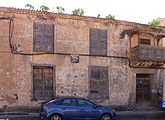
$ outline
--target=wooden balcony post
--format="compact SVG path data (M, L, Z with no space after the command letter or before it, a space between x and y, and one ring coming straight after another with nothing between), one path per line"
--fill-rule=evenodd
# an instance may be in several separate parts
M138 32L138 45L140 45L140 34Z
M157 48L159 43L158 39L155 40L157 40Z
M155 45L155 33L154 35L154 47Z
M133 46L131 45L132 43L131 39L132 37L133 36L129 36L130 48Z

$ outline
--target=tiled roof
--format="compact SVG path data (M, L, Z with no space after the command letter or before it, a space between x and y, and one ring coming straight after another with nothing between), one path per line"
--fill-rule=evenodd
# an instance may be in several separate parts
M100 18L88 16L83 16L68 14L64 14L49 12L38 11L34 10L22 9L16 8L4 7L0 7L0 13L5 13L16 14L31 15L37 16L52 17L66 19L73 19L75 20L90 21L94 22L109 23L122 25L133 26L148 26L147 24L143 24L132 22L117 20L112 19Z

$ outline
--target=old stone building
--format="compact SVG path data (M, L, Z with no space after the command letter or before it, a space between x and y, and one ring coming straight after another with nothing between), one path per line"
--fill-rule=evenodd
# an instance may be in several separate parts
M130 22L109 19L72 15L26 10L22 9L8 8L1 7L0 10L0 108L6 107L25 106L38 106L42 101L53 98L57 96L77 96L90 99L106 106L133 106L140 103L149 103L155 106L159 101L158 91L161 91L162 87L162 81L164 73L163 66L165 59L165 50L163 46L163 39L165 36L164 28L151 28L147 25Z

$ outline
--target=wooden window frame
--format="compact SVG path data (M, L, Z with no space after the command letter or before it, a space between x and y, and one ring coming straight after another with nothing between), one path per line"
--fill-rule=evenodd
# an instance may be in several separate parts
M54 24L43 23L41 22L42 23L38 22L33 22L33 52L39 52L52 53L54 52ZM35 43L37 40L36 41L37 37L37 34L41 35L42 33L41 31L41 33L36 31L35 28L35 24L37 27L37 23L38 24L44 25L44 27L47 25L52 25L53 30L52 28L53 31L52 32L52 37L51 35L49 36L44 35L44 32L42 37L50 37L51 41L49 42L53 42L52 43L50 47L53 49L51 50L43 49L39 49L35 48Z
M140 39L140 44L142 44L142 45L151 45L151 40L150 39L144 39L142 38ZM149 44L145 44L145 42L147 43L148 42L149 42ZM145 41L143 44L142 41ZM146 41L148 41L146 42Z
M46 100L44 98L42 99L35 99L34 96L34 88L33 81L34 81L33 77L33 73L34 67L53 67L53 96L55 99L56 95L56 66L52 64L31 64L31 96L32 94L31 99L32 101L41 100Z
M90 55L103 56L107 56L107 38L108 34L107 36L108 33L107 30L99 29L94 28L90 28L89 31L89 42L90 40L89 45L90 49L89 47L90 51ZM95 36L99 36L99 38L97 38L98 40L99 41L104 41L102 40L101 39L101 34L100 33L104 31L106 36L104 37L106 38L105 41L105 48L101 49L101 50L106 49L105 51L106 52L102 54L98 53L94 52L96 53L92 53L92 41L95 41L93 40L92 40L93 36L92 38L92 30L95 30L99 33ZM95 40L96 42L97 40Z
M110 83L109 78L109 67L105 66L89 66L88 69L88 91L89 89L88 94L89 95L88 98L92 100L98 100L109 99L109 81ZM92 99L91 96L91 78L90 80L91 76L91 69L94 68L106 68L108 73L107 72L107 77L108 87L107 85L108 89L107 87L108 93L108 98L103 98L99 99L95 98L97 99ZM94 78L98 80L100 79L96 78ZM101 77L101 76L100 75L100 77ZM101 82L100 81L100 83L101 83Z

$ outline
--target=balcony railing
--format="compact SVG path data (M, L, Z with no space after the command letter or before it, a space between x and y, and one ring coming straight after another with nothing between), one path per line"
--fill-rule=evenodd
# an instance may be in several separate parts
M145 63L150 63L151 65L155 64L154 65L158 64L156 65L163 65L161 64L165 63L165 47L157 47L148 45L144 45L140 44L142 45L138 45L134 47L132 47L130 53L131 51L130 56L131 54L131 60L132 64L137 64L137 63L141 64L143 63L147 64ZM148 65L149 67L149 64Z

